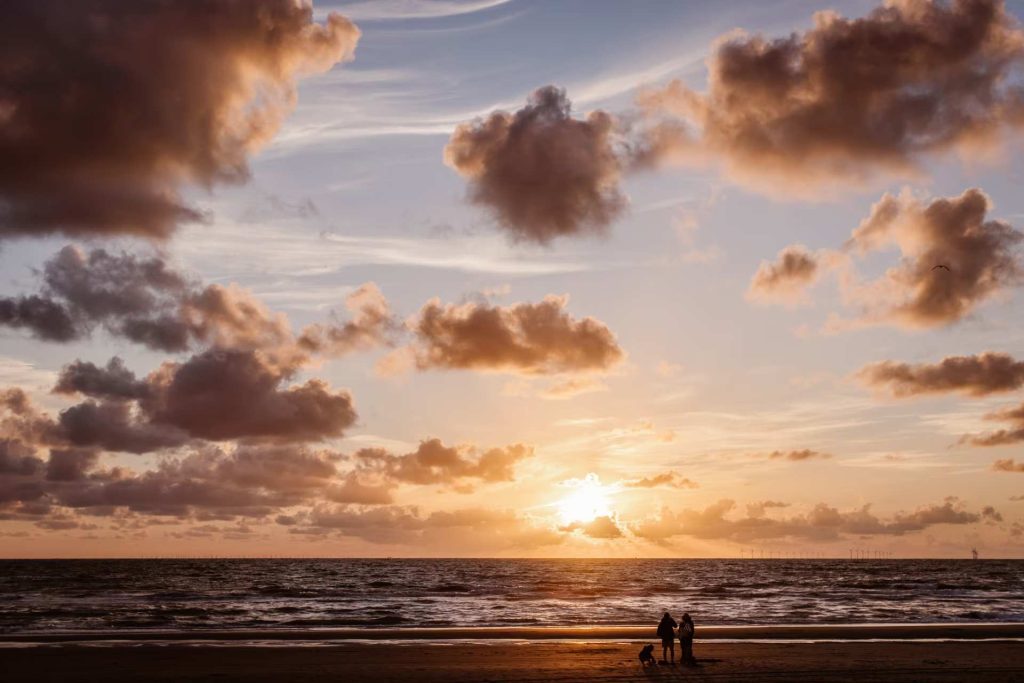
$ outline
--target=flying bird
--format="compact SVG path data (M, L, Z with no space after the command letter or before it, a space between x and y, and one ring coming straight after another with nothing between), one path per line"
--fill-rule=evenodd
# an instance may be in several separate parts
M933 271L937 269L944 269L950 272L951 272L951 270L948 266L943 264L941 264L934 266L931 270Z

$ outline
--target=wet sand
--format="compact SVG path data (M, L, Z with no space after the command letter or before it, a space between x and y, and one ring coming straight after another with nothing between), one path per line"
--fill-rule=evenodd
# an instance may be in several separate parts
M834 682L919 681L1024 681L1024 644L1019 642L965 641L939 642L698 642L696 649L699 667L665 666L641 668L636 657L640 644L615 642L494 641L486 642L435 641L391 643L381 642L333 642L318 646L298 646L291 642L273 646L108 643L90 646L63 644L0 648L0 681L9 682L126 683L130 681L306 682L319 681L369 682L412 681L463 683L482 681L813 681Z
M532 641L555 640L599 641L603 640L642 641L652 638L654 626L584 626L540 627L518 626L496 627L410 627L305 629L293 628L170 630L55 631L0 634L0 643L93 643L110 641L155 642L194 641L243 642L258 641L318 643L341 641L477 641L500 640ZM910 624L814 624L770 625L699 625L699 641L728 640L826 640L995 639L1024 638L1024 623L914 623Z
M131 681L343 681L347 682L416 681L463 683L482 681L629 681L676 680L745 681L1024 681L1024 624L701 626L695 651L701 663L698 667L669 666L641 667L636 656L643 642L654 643L652 627L540 628L418 628L303 630L173 631L6 634L0 637L0 682L41 681L121 683Z

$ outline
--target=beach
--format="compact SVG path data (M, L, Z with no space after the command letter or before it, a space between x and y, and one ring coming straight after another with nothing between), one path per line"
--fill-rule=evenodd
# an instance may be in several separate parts
M1018 594L1024 566L1020 561L961 562L947 561L860 562L853 561L619 560L331 560L62 561L0 563L0 683L54 681L119 683L123 681L290 681L401 682L706 680L715 681L1024 681L1024 619ZM655 629L663 605L677 615L689 610L697 619L696 668L660 666L640 669L637 654L644 643L656 644Z
M174 681L432 681L451 683L483 681L630 681L645 680L772 681L1024 681L1024 624L915 625L758 626L704 627L695 646L698 666L640 666L637 656L641 645L655 640L644 636L651 627L508 629L372 629L165 632L8 634L0 638L0 680L81 682Z
M667 680L750 681L973 681L982 682L1024 681L1024 646L1019 642L785 642L781 643L729 642L698 643L699 667L663 666L641 668L636 657L640 644L613 642L403 642L382 641L311 646L270 646L119 645L98 647L54 646L1 650L0 680L7 681L117 683L133 681L236 681L277 682L334 681L359 682L418 681L454 683L482 681L640 681Z

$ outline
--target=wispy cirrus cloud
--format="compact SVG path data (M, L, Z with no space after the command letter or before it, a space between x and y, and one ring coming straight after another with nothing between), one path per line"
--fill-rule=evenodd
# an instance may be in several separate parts
M485 11L509 4L513 0L371 0L356 0L349 2L320 2L315 16L327 16L331 10L337 10L354 20L371 21L391 21L425 19L434 19L466 15Z

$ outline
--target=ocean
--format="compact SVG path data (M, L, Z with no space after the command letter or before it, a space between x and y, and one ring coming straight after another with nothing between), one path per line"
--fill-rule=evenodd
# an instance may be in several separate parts
M635 625L655 623L663 611L692 613L700 624L780 624L1024 622L1024 560L673 560L323 559L160 560L0 560L0 631L5 633L50 631L171 630L356 627L535 626Z

